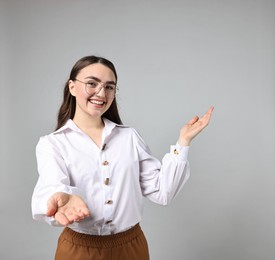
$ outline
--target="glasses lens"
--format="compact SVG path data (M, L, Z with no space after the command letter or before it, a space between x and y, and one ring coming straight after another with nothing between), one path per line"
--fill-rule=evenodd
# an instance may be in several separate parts
M90 81L86 83L86 92L89 94L99 93L103 88L107 97L113 97L115 95L116 91L116 85L114 84L107 84L107 85L94 81Z

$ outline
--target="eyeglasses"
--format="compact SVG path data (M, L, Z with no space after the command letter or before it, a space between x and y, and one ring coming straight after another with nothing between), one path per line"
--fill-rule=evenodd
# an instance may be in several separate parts
M85 84L85 89L86 93L90 95L95 93L99 93L103 87L105 92L105 93L107 97L114 97L118 90L118 89L115 83L113 82L102 82L98 79L91 79L87 82L84 82L77 79L74 80L77 81L83 84Z

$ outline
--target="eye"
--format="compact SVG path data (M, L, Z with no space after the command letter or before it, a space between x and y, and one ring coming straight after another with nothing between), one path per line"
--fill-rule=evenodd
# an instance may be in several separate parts
M91 88L96 88L98 84L96 81L88 81L87 84L88 87Z
M116 88L115 87L114 85L106 85L105 89L106 87L106 90L111 91L112 91Z

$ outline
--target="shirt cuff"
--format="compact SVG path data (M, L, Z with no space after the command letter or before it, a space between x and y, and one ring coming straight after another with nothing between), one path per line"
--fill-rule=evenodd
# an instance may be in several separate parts
M181 146L177 143L176 145L171 145L170 149L170 153L178 157L178 159L183 161L187 161L189 150L190 147L188 146Z

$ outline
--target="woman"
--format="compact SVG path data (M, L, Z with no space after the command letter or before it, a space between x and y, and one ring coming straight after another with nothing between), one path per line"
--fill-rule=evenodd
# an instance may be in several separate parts
M33 193L32 204L33 219L65 227L59 239L55 259L59 260L82 259L118 259L145 260L149 259L149 255L147 243L139 224L141 220L143 206L142 199L143 195L155 203L166 205L174 199L190 175L189 165L187 159L189 146L193 138L208 125L214 107L211 107L202 118L196 116L181 129L177 144L171 146L170 152L165 155L161 163L151 155L150 151L138 133L132 128L122 125L116 103L117 81L117 74L114 65L105 58L93 56L87 56L77 61L72 70L64 89L64 99L59 111L56 131L39 139L36 150L39 178Z

